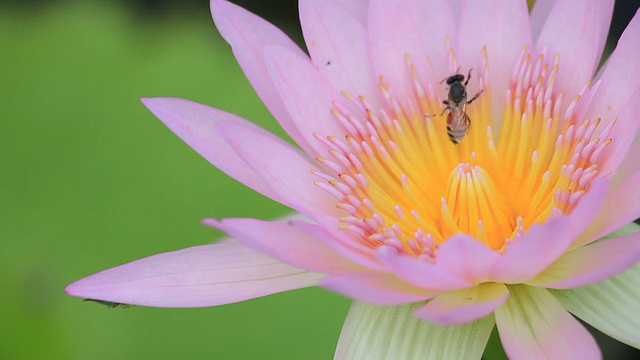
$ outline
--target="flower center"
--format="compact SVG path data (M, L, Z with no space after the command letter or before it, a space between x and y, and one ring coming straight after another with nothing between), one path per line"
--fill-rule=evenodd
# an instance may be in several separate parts
M472 103L454 103L450 95L448 109L436 94L445 92L444 85L419 83L415 68L407 56L407 61L414 97L397 99L390 86L381 76L380 89L386 101L382 109L375 109L362 98L344 94L362 110L359 114L351 114L336 102L333 114L343 125L347 135L341 138L316 134L316 138L330 146L329 156L316 159L334 175L316 173L323 179L316 184L331 193L339 200L337 206L350 214L340 220L340 228L355 234L371 247L387 243L408 254L433 256L438 245L457 233L470 234L493 249L502 250L508 242L519 239L534 223L543 223L553 216L570 213L600 170L599 161L604 150L611 141L608 137L615 120L603 129L597 129L601 120L582 119L595 89L586 84L565 109L562 105L564 95L555 90L555 76L559 68L557 56L551 64L543 51L534 61L526 48L515 66L506 95L502 119L496 122L491 110L491 85L489 81L487 56L483 50L483 66L468 84L466 101L481 93ZM470 120L470 126L452 130L452 121L463 120L464 113ZM455 130L456 136L463 135L458 144L452 141L451 133ZM451 67L457 68L455 58L452 54Z

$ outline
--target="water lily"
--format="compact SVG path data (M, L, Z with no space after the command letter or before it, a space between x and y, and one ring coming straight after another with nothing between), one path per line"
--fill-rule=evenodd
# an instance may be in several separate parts
M300 0L300 16L309 56L274 26L225 0L211 1L213 19L260 98L299 147L293 146L233 114L175 97L143 99L143 103L163 122L208 161L242 183L302 214L276 222L242 218L216 220L207 218L204 223L227 232L233 240L148 257L82 279L65 288L70 295L113 302L162 307L192 307L221 305L315 284L355 299L340 338L335 358L480 358L492 328L496 325L509 358L599 359L597 342L570 313L619 340L640 349L640 234L631 222L639 217L640 141L635 140L640 122L640 15L636 15L602 69L596 74L612 15L613 1L538 1L530 14L524 1ZM465 115L471 120L458 144L448 139L448 118ZM448 91L457 82L467 92L456 104ZM458 73L458 81L442 81Z

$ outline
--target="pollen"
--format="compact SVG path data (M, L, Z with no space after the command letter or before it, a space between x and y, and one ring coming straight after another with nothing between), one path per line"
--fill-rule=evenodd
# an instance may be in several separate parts
M525 47L514 67L505 94L492 93L486 50L481 53L482 65L469 80L469 94L480 94L474 102L462 107L472 124L459 143L451 142L448 133L445 107L446 87L439 83L421 83L416 66L406 55L406 79L412 86L413 96L399 99L383 75L379 80L379 90L385 103L376 109L364 98L343 92L344 99L334 101L332 115L344 127L345 135L313 134L331 150L317 160L323 171L313 171L318 177L317 185L335 197L336 205L347 214L340 219L340 228L353 235L366 246L374 248L383 244L392 245L402 252L417 256L435 257L438 246L455 234L468 234L498 252L520 238L536 223L544 223L554 216L569 214L589 189L591 181L606 170L602 164L603 155L612 140L609 136L616 119L603 124L600 119L586 119L584 115L596 88L589 83L584 85L577 94L564 94L556 90L556 80L560 67L560 58L542 52L534 55ZM504 98L502 114L492 113L492 97ZM451 73L442 75L443 79L459 71L453 50L449 49ZM350 113L340 101L348 101L357 105L358 113Z

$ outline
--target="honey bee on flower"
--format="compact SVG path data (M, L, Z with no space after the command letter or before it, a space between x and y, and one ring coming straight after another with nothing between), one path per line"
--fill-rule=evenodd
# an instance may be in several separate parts
M466 88L471 78L471 69L465 79L464 75L457 73L441 81L448 85L447 94L447 100L442 101L446 106L442 113L448 111L447 120L447 133L451 141L455 144L459 143L466 134L471 124L471 120L466 111L466 106L470 104L480 96L482 90L469 99L467 99L467 92Z

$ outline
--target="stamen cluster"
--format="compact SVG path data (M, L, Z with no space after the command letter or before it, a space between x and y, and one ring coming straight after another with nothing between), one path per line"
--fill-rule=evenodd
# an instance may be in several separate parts
M488 75L489 67L485 50L476 83L483 94L467 109L472 125L464 139L456 145L447 138L446 119L443 115L439 84L421 84L411 59L407 58L407 69L413 85L413 97L398 99L382 76L378 86L386 102L381 109L374 108L363 98L344 93L347 99L358 106L359 113L352 113L335 101L333 115L348 133L343 139L327 134L315 134L317 139L330 147L329 156L316 158L330 174L314 171L322 179L315 183L337 198L337 206L350 214L340 219L340 228L357 235L364 245L374 248L388 243L404 253L432 258L436 255L437 246L456 233L468 233L494 250L502 250L509 243L519 238L535 223L543 223L553 216L570 213L601 169L600 158L611 141L608 137L616 121L599 130L600 119L583 119L596 87L586 84L567 107L563 107L564 95L556 90L555 84L560 60L556 55L551 64L545 50L534 58L526 47L515 65L505 97L502 119L491 112L491 86ZM457 69L455 56L451 50L450 66Z

